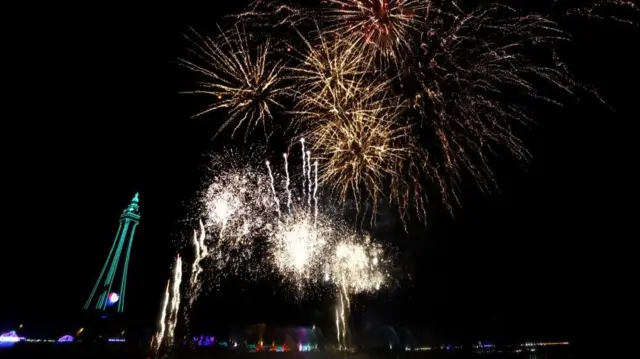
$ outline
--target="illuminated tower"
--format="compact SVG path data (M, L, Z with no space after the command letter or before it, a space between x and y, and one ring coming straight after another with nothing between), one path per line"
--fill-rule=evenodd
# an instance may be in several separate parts
M109 307L115 307L117 312L122 312L124 308L128 268L130 258L132 243L135 233L135 231L140 219L138 199L138 194L137 192L131 202L121 215L118 230L106 261L89 297L84 307L85 310L95 309L96 310L105 310Z

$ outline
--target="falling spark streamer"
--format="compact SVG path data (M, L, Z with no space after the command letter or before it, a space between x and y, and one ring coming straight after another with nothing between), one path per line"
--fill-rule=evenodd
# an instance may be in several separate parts
M180 288L182 277L182 260L180 256L177 256L176 261L174 265L174 273L172 281L172 285L171 302L169 309L169 314L166 337L168 346L171 347L174 341L175 331L179 317L181 296Z
M287 200L287 208L290 215L291 213L291 209L292 197L290 187L290 179L288 161L288 157L287 153L284 153L283 156L285 163L286 184Z
M194 259L192 264L191 275L189 283L190 288L189 295L189 307L191 307L200 293L201 287L200 275L202 274L203 270L201 263L209 254L207 245L205 244L206 234L205 228L201 219L199 223L200 232L194 229L193 243L195 254Z
M279 218L281 215L280 208L280 204L275 187L274 183L274 179L269 160L265 162L267 167L270 179L270 183L271 187L276 210Z
M318 208L318 200L317 196L318 182L318 164L317 160L315 161L314 162L314 190L313 194L314 202L314 223L317 222Z
M306 155L304 142L305 142L304 138L303 137L300 141L300 142L302 146L302 168L303 180L302 185L303 195L303 199L306 195L306 169L305 171L306 165L306 160L305 155Z
M170 298L170 294L169 287L170 289L171 280L169 279L167 283L159 317L158 322L158 329L153 339L151 347L152 351L157 354L160 349L164 339L166 327L166 319L168 306Z
M311 162L310 160L311 156L311 152L307 150L306 156L307 160L307 164L306 166L307 170L308 190L308 204L309 208L311 207L311 203L312 191L313 183L311 180Z

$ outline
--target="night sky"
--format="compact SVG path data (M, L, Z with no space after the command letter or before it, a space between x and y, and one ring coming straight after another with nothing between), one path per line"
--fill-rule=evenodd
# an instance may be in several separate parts
M188 45L182 36L191 26L204 33L214 28L214 19L223 15L220 9L195 7L184 10L169 8L86 10L85 16L70 15L82 9L42 9L37 16L18 13L25 23L4 47L11 55L5 103L3 141L3 236L0 259L3 276L0 319L66 318L81 309L105 259L117 228L119 215L136 191L140 191L142 220L134 242L127 298L129 315L143 322L154 320L176 242L191 234L183 221L202 179L203 153L220 148L223 138L212 139L219 115L189 118L204 104L177 92L188 89L192 76L174 63ZM575 43L562 49L578 78L596 86L615 112L588 99L547 111L525 137L534 158L525 166L508 159L496 162L500 191L487 196L470 187L464 191L463 206L455 216L432 214L426 229L416 225L407 234L392 220L379 237L398 246L402 264L411 275L396 291L376 300L363 300L356 311L359 320L424 329L442 338L572 338L581 319L586 267L591 265L595 243L605 240L599 211L606 211L606 186L601 178L621 161L605 152L620 123L637 118L639 52L629 44L639 43L638 30L601 23L596 28L585 22L573 22ZM208 295L198 305L204 322L223 315L230 324L265 322L298 324L323 323L321 301L296 302L268 284L256 285L229 284L225 295Z

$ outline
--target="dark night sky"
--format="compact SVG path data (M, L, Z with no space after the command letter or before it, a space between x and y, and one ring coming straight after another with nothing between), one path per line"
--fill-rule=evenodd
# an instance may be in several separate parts
M142 223L136 238L130 271L128 312L143 321L154 317L173 252L172 240L187 234L179 223L198 186L202 151L220 146L211 140L216 116L189 119L198 108L192 100L176 93L188 85L184 72L173 63L187 45L180 35L191 25L202 32L212 27L208 18L222 15L219 10L198 8L183 11L167 8L139 10L88 10L85 17L61 16L25 16L25 27L5 47L12 55L3 134L4 189L3 244L0 250L3 278L0 318L62 317L81 308L102 265L116 230L118 217L136 190L141 192ZM607 157L602 149L621 121L629 121L639 94L637 65L640 56L631 44L640 39L614 25L586 31L582 25L576 27L576 43L566 50L579 77L596 85L616 112L611 112L586 100L548 113L526 138L535 159L523 168L508 160L498 164L500 193L481 195L470 188L455 219L432 215L427 230L418 228L407 234L393 229L384 235L399 246L414 278L384 300L370 301L364 317L375 317L377 321L428 329L437 336L467 338L507 336L542 336L573 337L581 313L583 270L592 243L603 238L594 204L606 201L601 175L617 165L616 159ZM236 285L227 296L207 298L208 315L219 315L222 305L241 312L246 322L272 321L300 323L316 320L305 303L297 304L264 286L243 292Z

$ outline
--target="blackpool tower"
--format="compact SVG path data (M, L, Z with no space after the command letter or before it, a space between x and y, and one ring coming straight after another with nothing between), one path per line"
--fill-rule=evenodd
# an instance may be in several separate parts
M115 238L105 263L89 297L84 307L85 310L95 310L104 311L112 308L119 312L123 312L124 309L128 269L133 239L140 219L138 194L137 192L128 206L123 212L120 217L119 227Z

